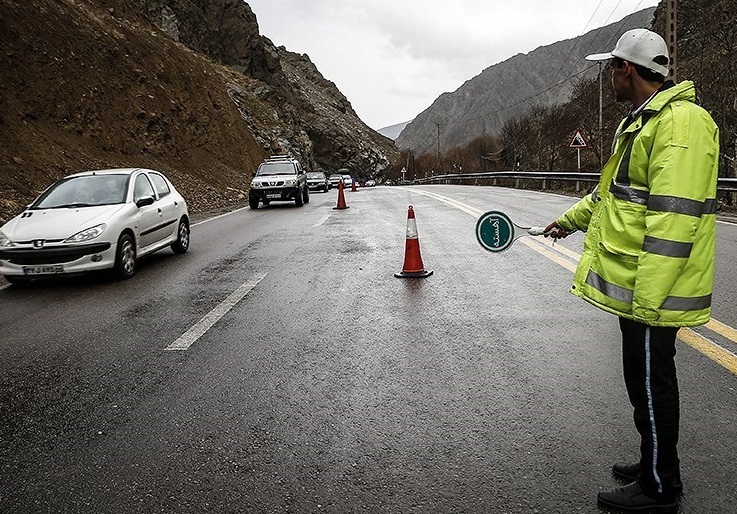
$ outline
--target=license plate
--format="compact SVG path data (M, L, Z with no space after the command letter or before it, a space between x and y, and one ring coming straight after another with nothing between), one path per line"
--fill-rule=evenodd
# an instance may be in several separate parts
M269 199L280 199L282 195L277 193L278 194L268 194L265 196Z
M64 273L64 269L62 265L49 265L47 266L25 266L21 269L25 275L32 275L55 274Z

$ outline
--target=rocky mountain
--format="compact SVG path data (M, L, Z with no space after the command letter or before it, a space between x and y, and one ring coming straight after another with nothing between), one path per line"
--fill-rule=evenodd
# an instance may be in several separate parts
M598 69L596 64L585 61L584 56L612 48L621 33L631 28L651 26L655 8L649 8L631 15L618 22L591 31L581 36L538 48L528 54L518 54L500 63L491 66L475 77L467 81L452 93L444 93L429 107L408 124L396 139L398 148L411 150L417 154L436 152L439 138L441 150L446 151L456 146L464 145L481 136L498 133L505 121L521 116L536 105L550 105L562 103L568 99L577 78L596 76Z
M316 69L308 57L277 46L259 33L257 18L247 3L237 0L0 0L0 183L0 222L7 220L56 179L73 172L98 168L136 166L156 168L170 175L196 212L243 203L254 168L268 154L288 152L299 158L307 168L337 169L343 166L364 177L381 174L399 155L392 141L369 128L356 115L346 97Z

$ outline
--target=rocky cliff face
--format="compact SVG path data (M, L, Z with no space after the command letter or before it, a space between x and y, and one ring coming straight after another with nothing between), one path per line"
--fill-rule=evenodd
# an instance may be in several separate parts
M0 171L0 223L13 216L54 180L73 172L97 168L135 166L156 168L167 173L184 193L195 212L237 204L245 198L253 169L269 153L293 152L309 168L336 169L343 166L366 175L381 173L399 153L391 141L370 129L358 119L346 98L303 56L278 48L258 33L257 18L245 2L235 0L0 0Z
M149 19L174 39L250 77L263 82L265 86L252 90L258 99L273 107L279 118L289 129L280 135L271 130L263 131L255 130L256 138L271 152L289 152L301 156L310 168L333 170L343 167L352 170L356 175L373 176L383 171L397 155L394 144L368 127L359 119L348 100L333 83L325 79L306 55L290 52L282 47L276 48L269 39L259 34L256 17L249 6L241 0L137 0ZM238 99L244 92L232 87L230 93L238 104L245 119L249 116L247 108Z
M506 121L523 115L535 105L551 105L566 102L575 82L566 78L594 76L599 72L597 66L584 60L585 55L611 49L622 32L634 27L647 27L651 25L655 8L649 8L634 14L617 23L591 31L580 37L541 47L527 54L518 54L505 61L485 69L482 73L466 82L453 93L444 93L429 107L415 118L402 132L396 140L398 148L411 150L418 154L436 152L439 139L442 152L455 146L468 144L474 138L497 133Z

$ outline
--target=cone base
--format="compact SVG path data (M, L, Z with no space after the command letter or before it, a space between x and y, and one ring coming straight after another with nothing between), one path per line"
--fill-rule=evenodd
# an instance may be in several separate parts
M432 270L423 270L416 272L408 272L404 271L394 274L395 277L400 278L422 278L427 277L433 274L435 272Z
M338 210L347 209L351 207L349 206L345 206L343 207L333 207L333 210Z

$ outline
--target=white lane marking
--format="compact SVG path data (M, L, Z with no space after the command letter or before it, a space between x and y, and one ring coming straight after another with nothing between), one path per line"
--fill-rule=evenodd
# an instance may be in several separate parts
M243 284L218 305L203 318L175 341L165 348L165 350L186 350L203 335L233 307L247 295L268 273L258 273L250 278L247 282Z
M328 214L316 222L313 226L314 227L318 227L322 225L329 219L330 215Z
M244 207L216 216L215 216L211 218L205 219L195 223L191 224L191 226L195 226L209 222L238 212L246 209L249 207Z
M577 265L566 260L561 257L561 253L555 253L560 251L560 245L556 247L546 245L530 236L521 238L519 241L523 244L557 264L575 274ZM549 248L555 250L555 252L547 249Z
M714 342L700 335L690 328L685 327L678 333L678 338L733 373L737 376L737 356L733 353ZM521 238L520 242L574 274L576 270L576 264L567 261L546 248L553 250L577 263L579 262L581 255L561 245L547 239L530 236ZM418 193L442 202L474 216L480 216L484 212L469 205L436 193L411 188L411 192ZM737 343L737 330L711 317L711 321L704 326L709 329L736 343Z

